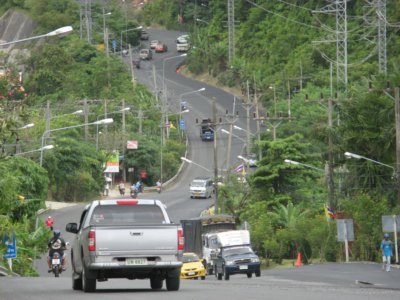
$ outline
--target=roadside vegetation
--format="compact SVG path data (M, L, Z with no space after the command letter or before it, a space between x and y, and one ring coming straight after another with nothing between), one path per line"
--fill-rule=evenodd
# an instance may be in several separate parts
M143 185L153 186L160 177L160 152L162 146L164 171L163 178L168 179L174 175L181 163L180 158L185 153L185 145L176 129L171 129L168 140L160 147L161 115L157 100L144 86L132 81L129 69L117 55L106 55L103 40L103 9L96 3L92 6L93 25L92 43L88 43L86 38L81 39L79 29L79 7L74 0L7 1L0 4L0 11L4 12L8 9L16 9L28 15L38 23L35 31L39 35L71 24L75 31L67 36L50 38L44 43L27 43L22 46L29 49L30 55L21 56L12 63L2 63L3 72L0 78L0 167L2 175L0 183L0 237L16 235L18 251L17 259L13 259L13 271L26 276L37 276L32 260L46 251L47 240L51 234L37 218L37 210L45 208L45 200L72 202L80 202L97 199L102 195L105 183L104 174L105 164L116 149L122 157L128 183L136 182L142 170L148 173ZM131 18L126 19L117 0L107 7L112 14L106 16L110 36L118 39L116 51L120 51L120 33L126 29L136 28L140 25ZM127 48L127 42L135 47L139 42L139 30L131 30L123 33L123 48ZM113 124L80 126L80 124L91 123L103 119L106 115L114 120ZM124 150L126 140L138 140L138 150ZM22 154L40 148L44 145L54 145L53 149L43 152L42 167L40 163L41 151ZM125 126L123 129L122 108L131 108L125 114ZM179 120L172 114L168 117L173 124ZM19 77L19 70L24 70L22 86ZM0 252L5 253L6 245L0 242ZM47 129L67 128L45 134ZM2 60L7 62L7 54L0 51ZM1 256L0 265L7 266L7 261ZM22 129L27 123L34 123L33 127ZM110 37L109 51L114 51ZM83 113L75 114L80 109Z
M325 207L329 205L338 218L350 218L354 220L355 241L350 243L351 259L380 261L379 243L382 238L381 215L399 214L398 184L393 169L366 160L346 159L344 152L349 151L395 167L396 159L394 88L400 86L400 41L397 24L400 20L399 1L387 1L387 74L380 72L375 45L362 38L376 39L377 30L368 25L363 18L365 1L354 1L347 4L348 26L348 89L336 81L336 67L334 63L331 78L330 62L336 60L335 43L314 43L328 39L327 26L335 30L335 17L311 12L326 6L327 1L235 1L235 54L230 62L228 54L227 0L190 0L179 6L178 2L155 0L145 6L139 15L139 20L156 22L166 27L189 32L192 48L188 55L186 68L192 77L201 76L210 82L241 91L237 96L252 102L256 97L262 110L261 141L252 140L252 153L262 152L262 158L258 163L258 168L247 177L249 185L239 186L235 175L220 190L220 207L240 220L250 223L253 243L259 254L277 262L295 257L301 251L303 261L344 261L344 244L336 242L336 223L325 214ZM332 126L328 125L328 99L332 99ZM306 165L284 163L286 158ZM276 127L276 140L272 139L272 125ZM327 186L331 175L333 185Z

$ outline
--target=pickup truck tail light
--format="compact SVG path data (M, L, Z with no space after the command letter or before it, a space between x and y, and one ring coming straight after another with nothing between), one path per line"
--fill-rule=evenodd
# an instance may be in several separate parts
M96 241L95 236L96 238L95 230L90 230L88 234L88 251L96 251Z
M184 229L180 228L178 230L178 250L184 250L184 239L183 230Z

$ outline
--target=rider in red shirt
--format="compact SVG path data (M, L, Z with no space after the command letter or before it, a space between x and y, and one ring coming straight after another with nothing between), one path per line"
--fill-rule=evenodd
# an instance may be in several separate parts
M45 223L50 230L53 230L54 221L52 217L50 216L48 216L47 221L46 219Z

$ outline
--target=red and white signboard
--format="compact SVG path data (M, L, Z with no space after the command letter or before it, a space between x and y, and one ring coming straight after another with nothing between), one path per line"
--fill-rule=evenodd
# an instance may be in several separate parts
M138 149L138 141L136 140L131 140L127 141L127 149Z

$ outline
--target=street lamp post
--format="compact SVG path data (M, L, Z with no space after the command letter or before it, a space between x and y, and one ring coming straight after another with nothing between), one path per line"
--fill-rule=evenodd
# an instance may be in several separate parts
M16 153L15 156L21 156L27 154L33 153L36 152L49 150L54 148L54 146L52 145L47 145L41 148L25 152Z
M362 159L373 162L380 165L387 167L392 169L395 175L395 169L394 167L387 164L385 164L381 162L371 159L361 155L356 154L349 152L345 152L345 157L348 158Z
M21 130L28 129L34 127L34 124L32 123L28 123L30 124L27 124L17 129L17 133L15 134L17 134L15 146L15 154L18 154L20 151L19 138L18 131Z
M124 116L125 112L130 110L130 107L126 107L122 109L117 111L111 112L109 112L108 111L107 116L109 115L122 113L123 115L123 127L122 129L124 134L125 132L125 120ZM96 124L96 151L98 151L99 145L99 137L98 139L99 133L99 129L98 125L102 125L103 124L100 123ZM97 117L97 121L98 121L100 117L104 117L104 115L100 115L98 116ZM109 124L107 123L102 123L105 124Z
M331 173L327 172L328 167L328 163L325 168L325 169L320 168L310 165L295 161L289 159L285 159L284 162L288 164L306 166L304 167L310 168L316 170L325 174L327 180L326 181L328 193L329 201L329 206L333 209L337 208L336 207L334 192L334 191L330 183L330 180L334 181L332 177L331 179L327 176L330 176L330 174Z
M103 21L103 42L105 47L106 55L109 56L108 36L108 31L106 27L106 19L105 21L106 16L111 15L111 12L105 13L105 9L103 6L103 15L102 13Z
M123 35L124 31L126 33L125 40L125 44L128 44L127 39L127 32L137 30L139 30L143 28L142 26L137 26L139 27L123 30L121 31L120 36L120 42L121 54L122 56L122 51L123 39Z
M73 31L73 28L70 26L65 26L50 32L49 33L36 36L8 42L4 43L1 43L0 46L4 46L22 42L29 41L42 38L45 37L50 37L58 35L61 36L61 35L65 35Z
M50 129L51 124L50 123L52 119L60 118L73 115L79 115L83 114L83 110L78 110L74 112L66 114L59 115L55 116L50 116L50 109L47 109L46 116L46 131L49 131Z
M165 80L165 63L166 61L181 57L183 57L187 56L187 53L186 53L179 55L170 57L163 59L162 79L163 98L161 107L162 113L163 114L164 114L166 110L167 100ZM168 117L166 114L165 118L165 122L168 122ZM164 120L164 115L163 118ZM163 126L162 129L163 131Z
M179 158L183 161L188 163L191 164L195 165L211 173L213 171L197 163L193 162L193 161L188 159L184 157Z
M43 154L45 137L48 133L58 131L86 126L91 125L108 124L113 123L113 119L112 118L108 118L106 119L105 119L90 123L87 123L76 125L65 127L53 129L49 130L44 132L42 136L42 144L40 152L41 152L40 157L40 166L42 166L43 160Z

